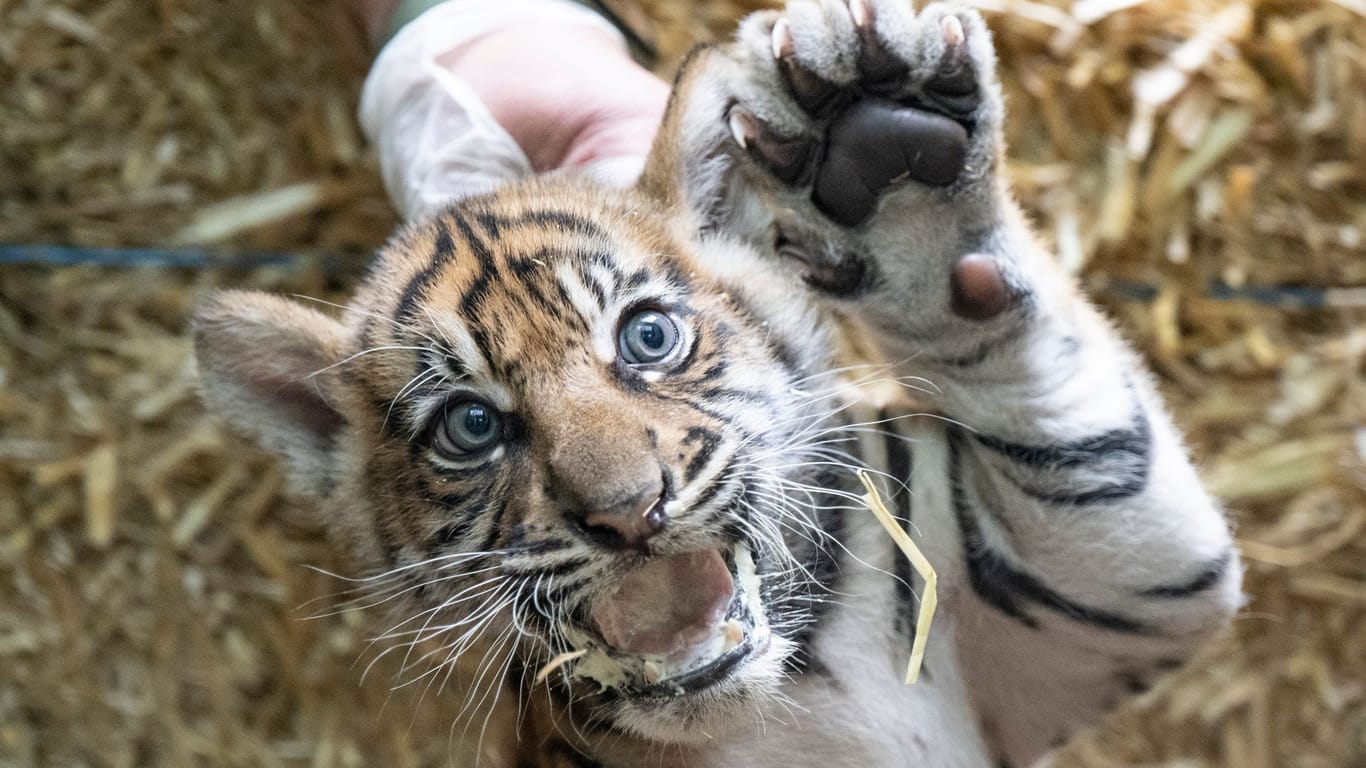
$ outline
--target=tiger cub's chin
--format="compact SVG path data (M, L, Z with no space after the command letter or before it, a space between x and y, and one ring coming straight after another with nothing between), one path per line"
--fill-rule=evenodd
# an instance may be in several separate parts
M792 651L792 643L781 637L771 636L763 647L751 651L727 674L707 687L679 695L643 695L626 697L616 705L610 717L618 728L656 742L680 744L702 744L755 726L757 713L769 712L780 698L779 691L784 675L784 662Z

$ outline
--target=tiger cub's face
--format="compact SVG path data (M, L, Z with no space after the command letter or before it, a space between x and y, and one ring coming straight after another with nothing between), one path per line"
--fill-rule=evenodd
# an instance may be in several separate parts
M413 605L388 635L441 665L468 651L531 678L552 656L582 651L542 682L591 717L657 740L701 740L748 716L781 679L814 598L808 574L824 566L808 467L817 464L820 419L829 407L815 378L827 346L796 281L757 268L749 252L720 242L698 247L694 233L672 231L670 219L633 196L537 182L469 202L402 232L384 248L340 322L298 304L260 294L223 292L200 309L196 326L197 351L209 402L288 459L295 485L317 497L339 534L379 566L382 594L404 595Z

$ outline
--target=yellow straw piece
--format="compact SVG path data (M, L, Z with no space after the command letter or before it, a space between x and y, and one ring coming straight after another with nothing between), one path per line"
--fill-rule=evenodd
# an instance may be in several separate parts
M860 469L855 472L867 491L865 502L926 584L920 597L915 636L905 679L906 684L913 684L917 681L924 657L925 649L937 603L937 573L914 542L894 518L885 505L870 476L865 470Z
M534 679L534 684L538 685L542 682L554 671L558 668L570 662L587 654L589 650L581 649L580 650L570 651L562 653L556 656L540 669Z

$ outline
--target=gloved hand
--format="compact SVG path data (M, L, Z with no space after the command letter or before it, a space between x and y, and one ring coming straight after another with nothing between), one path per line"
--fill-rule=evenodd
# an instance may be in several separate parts
M628 185L638 176L667 101L668 86L630 60L619 32L596 14L565 0L504 0L498 4L474 0L449 0L408 23L384 48L368 76L362 96L360 116L363 127L378 150L386 187L396 206L406 218L414 218L448 202L533 173L557 171L587 173L608 183Z

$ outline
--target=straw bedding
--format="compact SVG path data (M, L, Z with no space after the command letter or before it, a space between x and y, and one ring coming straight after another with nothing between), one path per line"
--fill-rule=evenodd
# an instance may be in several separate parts
M271 0L0 0L0 243L128 246L213 244L315 253L272 268L132 269L0 266L0 765L125 766L428 766L468 764L474 739L449 725L458 691L427 680L391 691L396 666L383 658L361 683L374 611L326 616L346 584L304 566L344 572L347 566L322 538L318 512L285 501L273 462L221 429L197 404L184 330L194 297L213 286L246 285L337 300L394 223L352 114L369 53L341 3L284 3ZM1228 502L1249 567L1248 603L1229 635L1184 671L1068 747L1065 766L1366 767L1366 134L1366 5L1360 0L1083 0L1070 7L1017 0L980 0L998 37L1011 103L1011 174L1039 226L1157 370L1212 488ZM737 1L650 0L665 67L696 37L722 31L743 8ZM500 714L487 724L485 764L493 765L512 723Z

